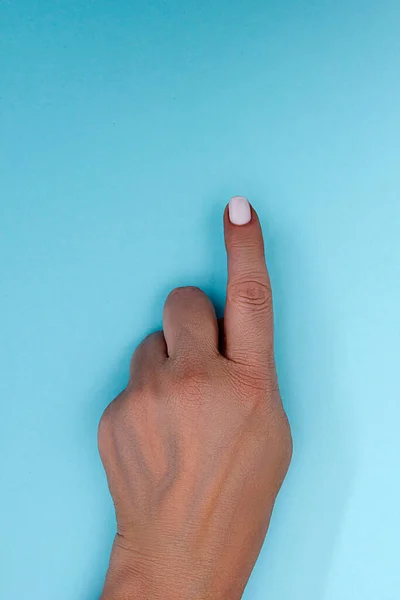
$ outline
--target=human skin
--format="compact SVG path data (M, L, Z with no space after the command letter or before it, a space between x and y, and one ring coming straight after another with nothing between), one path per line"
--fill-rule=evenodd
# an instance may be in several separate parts
M281 401L274 361L272 295L265 259L262 233L257 215L243 197L233 198L224 215L225 240L228 258L228 281L224 319L218 322L211 302L201 290L191 287L175 289L167 298L163 314L163 330L146 337L132 357L129 382L126 388L106 409L99 424L99 448L116 512L117 530L101 600L237 600L241 598L266 534L275 500L290 463L292 448L290 429Z

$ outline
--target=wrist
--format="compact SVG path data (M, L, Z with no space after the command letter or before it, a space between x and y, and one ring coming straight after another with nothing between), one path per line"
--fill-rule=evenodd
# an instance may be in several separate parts
M114 544L103 590L100 600L194 600L203 600L203 596L195 592L186 575L183 576L181 570L172 569L155 557L138 556L131 551ZM204 596L204 600L208 600L208 596Z
M211 583L207 577L202 575L202 570L198 566L188 567L184 561L162 561L154 557L135 556L133 552L118 545L114 544L108 571L100 600L240 600L243 593L243 586L232 580L227 587L215 582Z

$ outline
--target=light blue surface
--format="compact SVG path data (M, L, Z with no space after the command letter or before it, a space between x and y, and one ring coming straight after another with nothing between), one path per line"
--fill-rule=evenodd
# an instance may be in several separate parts
M400 324L400 5L398 1L198 1L106 2L34 0L0 3L0 225L1 395L0 598L6 600L91 600L99 597L114 528L113 511L96 448L96 426L103 408L125 384L130 355L140 338L159 325L163 300L172 286L190 284L202 286L221 308L226 275L221 223L223 206L232 194L246 194L258 209L265 231L269 265L275 294L278 365L282 390L293 431L295 452L291 470L277 505L267 540L245 594L245 600L398 600L400 595L399 366Z

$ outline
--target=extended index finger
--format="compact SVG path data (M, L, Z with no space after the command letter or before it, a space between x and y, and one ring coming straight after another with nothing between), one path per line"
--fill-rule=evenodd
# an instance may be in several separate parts
M228 260L228 280L225 312L224 316L225 338L225 354L230 360L256 368L262 368L270 365L273 354L273 322L271 286L265 260L263 238L258 216L244 197L233 197L225 211L224 218L225 241Z

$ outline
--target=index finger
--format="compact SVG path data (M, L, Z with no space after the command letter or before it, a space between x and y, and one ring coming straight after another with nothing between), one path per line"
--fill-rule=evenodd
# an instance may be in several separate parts
M264 370L270 364L273 357L273 319L271 286L265 260L263 238L258 216L245 197L237 196L232 198L224 214L225 241L228 261L228 279L224 319L225 335L225 351L227 358L235 362Z

